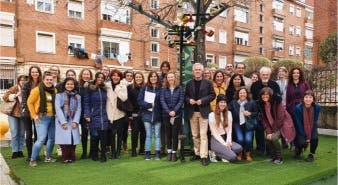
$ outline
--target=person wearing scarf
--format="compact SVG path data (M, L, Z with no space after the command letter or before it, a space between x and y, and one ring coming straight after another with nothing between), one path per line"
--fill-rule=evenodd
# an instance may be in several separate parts
M315 103L314 94L311 90L307 90L304 94L303 100L301 104L296 105L295 110L293 114L295 121L296 134L295 145L296 146L295 153L295 159L301 159L301 156L310 143L310 152L306 160L308 162L314 162L314 155L318 145L318 137L317 124L320 111L320 106Z
M55 162L56 160L51 157L54 145L55 131L55 115L54 117L55 112L54 105L55 93L55 89L53 85L53 75L49 72L45 72L43 76L42 82L36 87L32 90L28 98L27 103L31 118L33 119L36 125L37 135L37 140L33 146L30 164L33 167L37 166L37 159L39 155L41 148L47 138L46 151L46 155L45 162Z
M78 89L77 84L74 78L69 77L64 80L62 84L62 88L64 91L57 94L56 93L55 104L56 117L55 122L55 143L60 145L62 152L62 159L63 163L71 163L75 161L75 146L80 143L80 134L78 125L79 125L81 114L81 97L78 93L76 89Z

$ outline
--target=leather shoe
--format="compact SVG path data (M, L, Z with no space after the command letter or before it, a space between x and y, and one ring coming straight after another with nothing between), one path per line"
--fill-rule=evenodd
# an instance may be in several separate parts
M193 155L190 159L190 161L200 160L200 156L196 155Z
M203 166L207 166L208 164L207 158L201 158L201 162Z

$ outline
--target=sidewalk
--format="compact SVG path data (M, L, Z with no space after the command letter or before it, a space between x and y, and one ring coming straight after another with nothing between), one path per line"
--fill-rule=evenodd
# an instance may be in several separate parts
M17 185L17 183L15 183L9 175L10 170L1 153L0 154L0 184L3 185Z

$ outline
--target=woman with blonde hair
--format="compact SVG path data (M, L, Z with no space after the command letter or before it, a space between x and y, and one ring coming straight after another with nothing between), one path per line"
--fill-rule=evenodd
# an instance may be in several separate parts
M177 161L176 153L178 146L178 135L181 127L182 121L182 106L184 102L184 90L179 84L178 78L174 72L169 72L166 76L166 78L164 82L164 86L161 91L160 99L162 108L162 115L163 121L166 131L167 158L168 161L173 161L173 162Z

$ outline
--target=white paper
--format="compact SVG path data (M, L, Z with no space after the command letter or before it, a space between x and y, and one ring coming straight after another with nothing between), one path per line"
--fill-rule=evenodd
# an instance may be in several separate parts
M145 91L145 94L144 101L148 103L154 103L156 95L156 94L151 92Z

